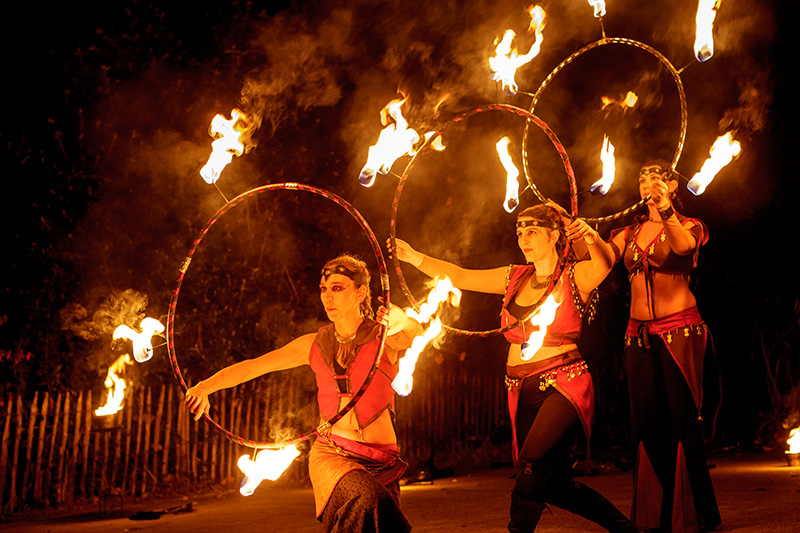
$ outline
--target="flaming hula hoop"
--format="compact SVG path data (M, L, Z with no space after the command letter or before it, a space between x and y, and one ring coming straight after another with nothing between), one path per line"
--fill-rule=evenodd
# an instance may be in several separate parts
M617 44L632 46L648 52L659 60L668 70L672 76L677 88L681 107L681 120L679 137L676 149L671 164L671 170L674 171L682 152L686 135L688 115L685 92L679 73L674 66L662 53L650 46L635 40L624 38L604 38L587 45L572 54L559 64L544 80L533 96L530 110L532 114L542 92L557 74L578 57L584 53L604 45ZM526 123L522 144L522 152L523 168L526 180L534 193L543 203L547 201L535 185L529 173L527 150L528 129L529 125ZM650 198L648 197L637 202L633 205L615 214L603 217L585 219L588 223L593 224L608 222L625 216L642 206Z
M174 330L179 293L192 259L202 240L219 218L235 206L262 193L279 190L301 191L317 195L332 201L344 209L356 220L367 237L374 252L378 264L383 301L390 302L388 270L378 240L363 216L350 204L339 196L324 189L298 183L287 182L262 186L245 192L228 202L211 217L195 239L181 266L170 301L167 317L166 337L170 363L174 374L185 393L188 388L178 364L175 345ZM296 437L278 444L271 442L258 442L243 438L223 427L205 412L204 417L217 431L235 443L257 449L264 448L276 448L306 440L333 425L350 411L363 395L374 377L383 355L387 336L387 328L382 325L379 347L374 363L362 386L348 403L338 413L321 425Z
M556 135L545 122L528 111L515 106L500 103L485 105L456 115L437 132L428 139L423 147L414 155L400 178L392 204L392 208L390 224L390 243L392 248L396 248L396 220L401 195L407 179L419 156L427 152L435 139L442 136L448 125L464 123L466 119L477 114L489 111L503 111L513 113L526 118L526 125L531 122L537 125L548 137L558 152L564 165L569 185L570 203L570 213L574 218L577 214L577 186L573 171L568 154ZM553 291L557 282L561 275L571 248L568 242L556 270L556 274L540 300L536 302L532 308L520 321L525 322L533 316ZM482 331L472 331L460 329L444 324L443 328L450 332L471 337L486 337L501 334L517 326L518 322L514 322L504 327ZM415 309L419 312L419 305L407 285L397 256L393 253L392 258L402 291Z

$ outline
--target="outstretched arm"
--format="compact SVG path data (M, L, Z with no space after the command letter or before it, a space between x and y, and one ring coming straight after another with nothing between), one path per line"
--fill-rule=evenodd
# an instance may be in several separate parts
M467 290L495 294L504 294L507 266L493 269L467 269L443 260L433 258L415 250L409 244L402 240L396 238L396 247L393 252L397 254L399 260L409 263L430 277L448 277L456 288Z
M199 420L208 411L210 404L207 396L222 389L230 388L265 374L276 371L293 368L309 363L309 354L313 345L316 333L310 333L302 336L290 342L284 346L253 359L247 359L224 368L205 380L190 388L186 393L185 402L190 412L195 415L195 420Z
M582 219L577 219L565 227L568 238L573 242L583 240L588 249L590 257L589 261L579 261L575 267L575 282L580 292L587 295L605 279L611 270L615 262L615 255L611 246L602 239L597 232Z

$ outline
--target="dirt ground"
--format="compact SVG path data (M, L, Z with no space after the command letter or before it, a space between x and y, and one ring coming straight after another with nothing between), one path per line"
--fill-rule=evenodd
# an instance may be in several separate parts
M99 517L98 508L82 513L0 525L3 532L101 532L134 531L160 532L189 531L195 532L250 531L291 533L323 531L314 518L313 496L310 488L289 489L272 487L263 482L252 497L244 497L233 493L124 503L108 501L104 517ZM800 532L800 467L789 467L783 453L722 454L711 458L712 476L723 521L720 532L766 532L771 533ZM509 496L513 483L510 467L438 479L431 483L406 485L402 489L402 506L416 533L449 532L506 532ZM626 514L630 509L632 474L614 470L579 479L604 494ZM604 531L594 524L560 509L553 508L544 514L537 530L546 533L587 533ZM151 520L130 520L138 513L150 513ZM175 512L191 503L191 512Z

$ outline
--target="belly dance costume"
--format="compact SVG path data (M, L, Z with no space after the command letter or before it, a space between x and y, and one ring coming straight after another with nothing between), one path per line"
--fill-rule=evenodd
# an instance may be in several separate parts
M632 434L636 461L632 518L642 528L662 528L672 532L693 532L716 527L721 521L705 456L704 440L700 414L703 397L703 369L708 349L712 347L711 334L695 306L667 316L648 321L630 319L625 338L625 354L630 396ZM674 253L667 242L663 229L644 249L635 242L641 225L637 224L623 228L625 239L624 261L631 281L635 275L645 275L646 297L654 317L653 272L681 277L688 280L691 270L696 266L699 247L708 241L707 229L700 220L679 217L682 224L694 223L690 230L698 243L693 253L683 256ZM621 252L613 245L618 259Z
M399 507L399 479L408 465L400 458L397 443L378 444L349 439L333 434L329 428L318 435L309 455L309 473L314 491L317 517L330 532L372 531L393 533L410 531L411 528ZM333 325L320 328L310 354L310 365L316 376L321 421L327 421L338 412L341 398L352 398L361 387L373 366L379 343L380 324L365 318L351 342L341 343L335 338ZM361 432L388 409L394 418L394 394L391 383L398 371L398 365L390 362L388 355L392 352L398 355L410 346L413 335L401 332L387 338L385 351L373 380L354 408L345 417L352 417Z

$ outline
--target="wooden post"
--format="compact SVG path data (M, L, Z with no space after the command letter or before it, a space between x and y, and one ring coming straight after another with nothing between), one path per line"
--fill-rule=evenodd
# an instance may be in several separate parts
M92 408L92 393L90 389L87 393L85 401L85 409L83 426L82 463L80 486L80 493L84 498L88 496L88 489L87 485L89 466L89 452L91 440L91 432L93 411Z
M128 482L130 470L129 466L131 462L131 449L133 406L133 394L128 394L125 399L124 415L125 419L125 442L124 465L120 482L121 492L123 495L127 495L126 489L128 486Z
M147 494L148 474L150 443L150 428L152 420L151 410L152 412L151 389L148 385L144 391L145 401L145 411L143 423L144 423L144 436L142 444L142 459L141 463L142 467L141 494L143 495Z
M172 431L173 413L173 392L176 388L172 386L167 389L166 395L167 405L166 424L164 434L164 449L162 461L161 476L163 480L166 477L169 471L168 466L169 466L170 448Z
M82 428L83 392L80 391L76 403L76 413L74 421L72 447L70 457L69 467L67 472L66 495L66 500L69 505L73 502L75 489L75 475L78 461L80 436L82 435Z
M45 472L44 485L44 502L48 504L50 503L51 493L51 484L52 470L54 462L55 445L58 433L58 426L60 418L62 397L60 391L56 397L56 401L52 427L52 435L50 442L48 458Z
M56 501L58 504L62 503L65 491L64 488L64 478L65 458L68 438L69 424L71 405L71 393L65 392L61 440L59 448L59 459L57 472Z
M143 416L144 400L144 395L141 388L135 388L136 394L131 396L138 397L137 406L137 414L136 429L135 446L129 487L131 496L136 494L138 470L141 463L142 447Z
M153 449L151 469L153 477L153 483L152 488L154 492L157 488L159 476L158 478L158 455L160 450L164 454L168 453L163 447L161 441L161 428L163 413L166 385L162 384L159 395L155 418L153 442Z
M33 465L31 459L36 420L38 416L38 391L35 392L29 415L27 433L27 438L25 450L25 466L20 494L21 500L25 500L30 488L30 478L32 473Z

